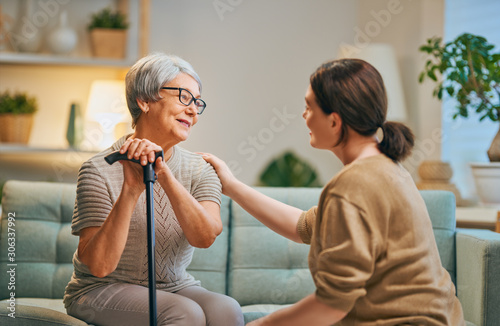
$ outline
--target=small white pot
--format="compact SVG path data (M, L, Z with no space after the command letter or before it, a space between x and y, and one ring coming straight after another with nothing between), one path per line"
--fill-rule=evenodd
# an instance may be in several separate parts
M487 163L470 163L475 182L477 193L481 204L485 206L500 207L500 162L491 162Z

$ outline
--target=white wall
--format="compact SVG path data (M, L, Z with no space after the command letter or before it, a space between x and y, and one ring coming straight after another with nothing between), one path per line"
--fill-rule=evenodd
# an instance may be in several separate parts
M183 146L191 150L212 152L227 161L244 182L255 185L259 174L270 159L290 148L315 166L324 184L343 166L332 154L311 148L307 129L301 116L304 106L304 96L310 75L322 62L336 58L341 43L353 44L356 40L357 32L375 21L372 11L378 13L394 5L403 8L400 13L391 16L391 21L369 40L375 42L388 42L396 48L411 124L420 139L426 139L435 125L439 125L440 108L434 109L429 105L430 93L424 93L416 80L421 65L416 48L428 37L441 32L443 21L442 8L444 0L316 0L312 1L288 0L218 0L202 1L190 0L176 1L152 0L150 23L150 49L178 54L192 63L204 82L203 96L208 106L190 138ZM95 78L115 78L121 73L115 69L100 68L11 66L0 65L0 89L30 89L40 100L40 112L36 117L31 145L54 147L63 146L69 104L75 99L85 106L91 81ZM70 1L71 8L70 15L79 15L73 24L86 20L90 9L101 4L93 0L85 10L79 9L84 3ZM12 7L13 0L0 0L0 3ZM414 160L408 169L415 170L419 160Z
M405 164L415 177L421 159L440 159L440 142L433 142L431 150L418 148L425 141L427 146L434 130L440 128L440 105L418 83L417 78L424 61L417 48L430 36L443 34L443 0L412 1L408 0L310 1L209 1L202 3L193 0L178 2L153 0L151 23L151 49L179 54L192 63L204 82L203 96L208 102L207 110L189 140L184 146L192 150L213 152L227 161L242 180L248 183L255 183L259 173L272 157L291 147L300 155L309 159L318 169L322 182L327 182L331 176L341 168L341 164L332 154L310 148L308 132L300 115L304 105L303 97L310 75L319 64L337 56L339 45L343 43L354 45L367 40L360 38L360 31L368 33L370 42L390 43L396 48L409 114L409 123L418 137L416 155ZM275 111L284 112L294 116L282 130L273 133L271 123L277 119ZM380 26L380 31L366 31L375 24ZM218 13L213 3L225 4L230 7L220 7ZM384 19L382 12L390 12L390 17ZM254 139L258 144L250 145L250 139ZM240 3L234 7L228 3Z
M199 74L203 82L203 96L208 106L189 139L183 146L191 150L212 152L227 161L243 182L253 184L257 181L258 175L271 158L290 148L313 164L317 169L323 182L329 180L342 164L330 153L313 149L309 145L308 131L301 116L304 108L304 97L310 75L319 64L336 56L339 44L353 38L352 26L357 22L357 1L316 1L288 0L218 1L223 4L240 3L227 12L217 11L213 1L167 1L157 0L152 2L150 46L152 50L159 50L176 54L188 60Z

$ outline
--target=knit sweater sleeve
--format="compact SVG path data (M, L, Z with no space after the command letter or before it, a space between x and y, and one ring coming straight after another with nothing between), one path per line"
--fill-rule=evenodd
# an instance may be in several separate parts
M317 206L315 206L308 210L309 211L304 211L301 215L297 224L297 230L302 242L306 244L310 244L311 242L313 226L315 222L317 211Z
M85 228L102 225L112 209L113 203L109 194L106 184L98 170L91 161L86 161L79 170L76 194L75 206L71 226L73 235L79 235L80 231Z
M212 166L208 163L202 160L202 165L201 174L197 183L192 192L193 197L198 201L211 201L216 202L220 207L221 203L222 186L217 174Z
M378 250L377 245L381 240L376 226L377 222L367 217L366 213L357 206L338 196L327 196L318 211L317 225L319 229L317 243L318 250L316 260L316 265L313 277L317 289L316 294L319 301L343 311L351 311L357 299L366 294L366 283L373 274Z

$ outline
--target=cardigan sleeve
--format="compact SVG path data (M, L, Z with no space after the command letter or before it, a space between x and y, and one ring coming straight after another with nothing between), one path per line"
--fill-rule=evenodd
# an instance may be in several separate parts
M113 207L113 203L106 184L98 170L91 161L86 161L79 170L75 204L71 226L73 235L79 235L81 230L88 227L99 226L103 224Z
M221 203L222 185L215 170L211 165L200 158L201 170L201 174L198 178L197 183L195 187L192 192L193 197L198 201L211 201L216 202L220 207Z
M316 295L319 301L343 311L350 311L358 298L366 295L366 284L373 274L377 255L377 244L380 240L376 221L368 217L365 212L345 199L335 196L330 196L321 206L317 222L318 232L314 240L318 245L315 266L312 272L316 288Z
M306 244L310 244L311 242L313 226L316 218L317 206L315 206L308 210L309 211L304 211L301 215L298 221L297 226L297 230L302 242Z

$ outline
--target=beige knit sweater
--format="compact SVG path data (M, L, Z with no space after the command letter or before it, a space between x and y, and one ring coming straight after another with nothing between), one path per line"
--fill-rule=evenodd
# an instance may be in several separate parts
M64 301L67 307L81 295L104 284L119 282L148 286L147 224L146 197L144 192L139 199L131 218L131 223L126 245L116 270L105 278L97 278L92 275L85 264L81 262L76 251L73 258L74 272L65 292ZM77 236L83 228L102 225L110 212L121 191L123 180L122 164L108 165L103 158L112 151L120 149L127 137L123 137L110 148L88 160L81 167L78 178L76 199L72 223L72 233ZM174 213L170 202L160 184L156 181L154 188L156 254L155 259L157 288L172 292L194 284L199 284L186 270L191 261L194 249L187 241ZM209 200L221 204L221 184L212 166L204 161L200 156L174 145L172 156L168 159L167 164L174 176L191 194L198 201Z
M445 325L458 326L465 325L461 306L455 294L455 288L448 273L442 266L426 206L408 172L400 165L381 154L354 162L346 166L325 186L318 205L302 215L297 226L304 243L310 243L309 265L317 289L316 294L319 300L328 305L347 312L347 316L336 325L357 325L361 326L384 325Z

